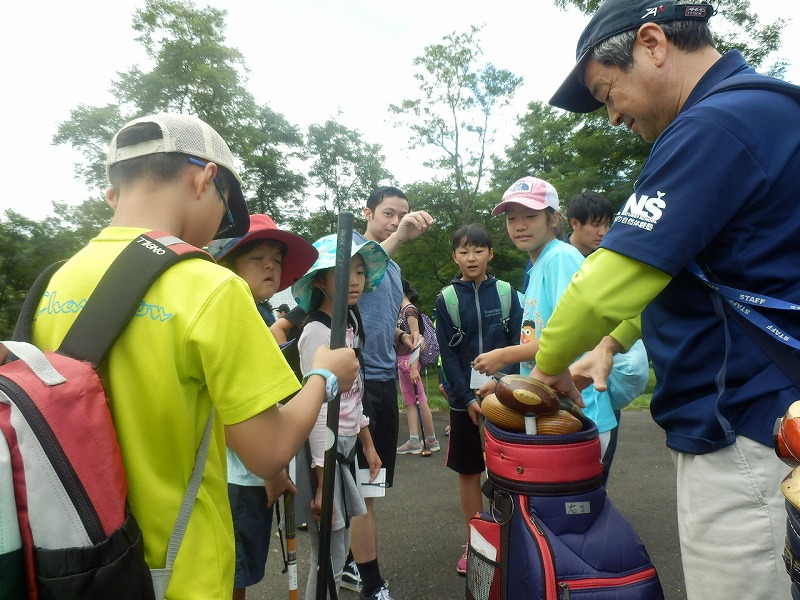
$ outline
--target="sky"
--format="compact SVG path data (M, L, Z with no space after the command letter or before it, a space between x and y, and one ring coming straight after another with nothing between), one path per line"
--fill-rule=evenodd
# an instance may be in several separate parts
M466 32L471 25L481 26L482 61L524 78L511 107L497 117L497 153L517 134L516 121L531 100L547 101L573 65L576 41L589 18L574 10L560 11L548 0L404 0L226 0L215 5L227 11L227 45L239 49L249 70L247 87L259 103L265 103L303 130L332 118L361 133L365 143L382 145L387 167L401 185L429 177L420 152L408 149L408 134L394 126L387 107L419 95L413 60L450 32ZM15 2L4 5L5 26L0 46L4 51L4 91L0 96L0 129L8 141L0 151L7 182L0 197L0 219L8 207L34 220L51 215L53 200L76 204L95 194L74 178L74 164L82 158L73 148L51 144L58 127L78 105L99 106L115 101L109 91L118 73L146 63L146 52L136 41L131 25L134 11L144 6L144 0L75 0L71 2L43 0L36 2ZM782 56L792 61L786 79L800 83L800 23L796 17L784 32ZM752 0L762 18L792 18L797 0Z

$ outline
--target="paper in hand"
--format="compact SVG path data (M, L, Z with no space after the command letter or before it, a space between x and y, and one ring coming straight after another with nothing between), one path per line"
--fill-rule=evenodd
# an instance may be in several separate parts
M386 474L386 468L381 468L375 480L371 482L369 481L370 475L370 469L358 469L358 480L363 498L374 497L381 497L385 496Z

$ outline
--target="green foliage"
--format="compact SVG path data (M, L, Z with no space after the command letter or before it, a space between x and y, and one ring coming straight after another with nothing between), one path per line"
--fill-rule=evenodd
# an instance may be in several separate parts
M297 207L302 204L303 194L308 182L305 176L295 171L290 162L304 157L304 138L298 127L289 123L284 116L264 105L256 107L253 119L243 125L238 134L239 145L243 166L241 174L244 182L245 189L249 191L247 203L252 213L261 213L270 215L279 223L298 213Z
M9 209L5 214L5 221L0 222L0 339L10 339L13 332L17 317L28 289L42 270L54 262L68 258L78 250L85 242L85 232L77 231L66 226L59 218L51 217L39 222L27 218Z
M478 36L480 28L472 27L465 33L454 32L443 37L442 43L428 45L414 63L420 70L414 75L419 84L420 97L389 106L400 124L406 125L412 132L411 147L428 147L434 154L425 164L440 174L427 181L414 183L404 188L413 210L425 210L435 217L436 223L422 238L401 248L395 257L405 276L420 295L420 306L430 314L439 291L459 272L453 261L450 239L460 226L474 222L484 224L493 236L495 257L490 266L498 276L520 284L525 261L511 246L501 220L488 217L496 196L481 191L490 172L487 148L495 133L492 123L498 111L509 104L522 80L510 72L488 64L479 67L478 61L482 53Z
M384 166L385 157L379 144L367 144L359 132L348 128L330 118L323 125L313 124L308 128L307 143L307 152L313 158L309 176L313 184L314 196L319 202L320 208L309 215L307 211L291 220L292 229L297 233L315 239L335 231L337 226L338 212L350 211L359 216L363 209L364 201L381 182L393 178Z
M493 185L498 189L498 197L505 188L519 178L530 174L548 181L556 187L563 207L570 197L587 189L605 193L615 207L619 207L632 193L633 182L649 154L650 145L622 128L612 128L602 110L587 115L563 112L539 101L528 104L528 112L518 120L521 132L506 151L505 158L495 158L496 169L493 174Z
M255 105L252 95L245 89L243 57L239 51L225 45L224 31L226 11L213 8L197 9L192 3L175 0L148 0L144 8L135 11L132 28L140 34L136 39L143 47L154 66L148 73L135 67L122 74L112 89L121 105L133 106L138 115L165 111L197 114L201 118L214 125L222 137L231 143L234 153L238 153L235 135L241 125L252 118Z
M416 58L413 63L421 69L414 75L419 84L421 98L403 100L399 105L390 105L390 111L397 116L397 123L407 126L412 131L411 148L427 147L435 153L424 164L443 173L451 196L458 210L457 215L450 214L449 224L467 224L470 220L474 205L488 171L487 144L491 141L495 132L491 121L497 110L509 104L523 80L506 70L498 69L489 63L479 68L476 64L482 53L478 36L480 28L472 26L467 34L454 32L444 37L443 43L427 45L422 56Z
M421 377L429 407L434 411L449 411L449 404L446 398L440 392L438 388L439 383L438 372L435 367L431 366L422 368ZM399 410L406 410L402 395L398 389L397 401ZM417 410L413 406L411 410Z
M213 126L228 143L240 162L248 204L252 212L268 212L279 222L295 208L306 184L305 176L294 171L290 164L292 158L302 155L304 140L298 128L267 106L259 106L246 88L246 68L240 51L226 45L224 36L226 11L213 8L197 9L193 3L176 0L149 0L134 14L133 27L153 66L149 71L136 66L120 74L110 89L119 104L102 107L80 106L71 112L69 120L59 125L54 143L70 144L82 153L85 162L76 166L77 175L93 189L103 190L107 184L104 163L109 140L124 123L135 117L165 111L195 114Z
M81 180L91 189L101 192L108 186L105 163L109 142L115 133L128 119L121 114L119 106L109 104L103 107L90 107L82 104L70 111L70 118L59 125L53 139L53 144L69 144L80 152L84 158L84 162L75 165L77 179Z

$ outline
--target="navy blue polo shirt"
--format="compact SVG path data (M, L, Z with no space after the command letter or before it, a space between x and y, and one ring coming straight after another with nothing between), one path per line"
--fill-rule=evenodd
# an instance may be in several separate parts
M601 246L658 268L674 278L667 287L642 313L643 338L658 380L651 407L654 418L667 432L667 446L683 452L706 453L732 444L738 434L771 446L774 422L800 393L724 309L722 313L711 291L684 270L695 259L728 286L798 302L800 295L800 104L786 94L763 90L741 90L715 94L699 101L717 82L752 71L736 50L725 54L700 80L677 117L657 139L635 186L634 193L619 212ZM763 314L794 337L800 337L800 317L786 312L763 310Z

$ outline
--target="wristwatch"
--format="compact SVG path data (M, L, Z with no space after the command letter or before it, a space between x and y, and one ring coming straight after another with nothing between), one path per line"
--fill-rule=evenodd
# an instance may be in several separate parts
M314 369L305 374L302 381L303 386L312 375L320 375L325 381L326 403L332 401L339 392L338 384L338 380L335 374L328 370L319 368L318 369Z

